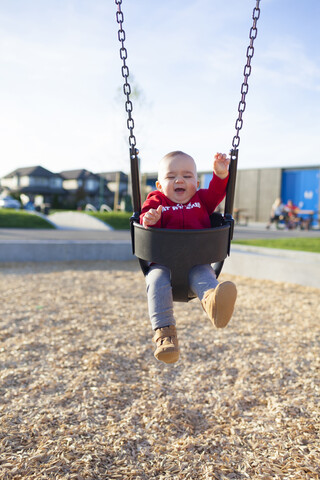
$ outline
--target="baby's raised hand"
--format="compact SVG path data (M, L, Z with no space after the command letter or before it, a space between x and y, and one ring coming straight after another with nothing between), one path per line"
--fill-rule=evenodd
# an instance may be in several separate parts
M151 209L144 215L143 220L143 226L145 227L154 225L160 220L161 216L162 209L162 205L159 205L157 209Z
M228 170L230 162L230 158L228 158L226 154L218 153L216 153L214 157L213 171L218 177L222 179L226 178L228 174Z

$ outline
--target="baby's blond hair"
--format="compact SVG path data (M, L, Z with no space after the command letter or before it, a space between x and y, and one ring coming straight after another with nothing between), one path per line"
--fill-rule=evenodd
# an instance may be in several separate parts
M188 154L182 151L178 150L170 152L167 154L160 160L158 168L158 178L160 177L165 164L166 164L166 162L178 156L184 156L190 159L191 159L194 164L195 172L197 175L197 170L195 162L193 158Z
M176 157L174 156L182 155L189 156L189 157L191 156L182 151L176 150L178 151L174 151L170 152L163 157L162 160L170 159Z

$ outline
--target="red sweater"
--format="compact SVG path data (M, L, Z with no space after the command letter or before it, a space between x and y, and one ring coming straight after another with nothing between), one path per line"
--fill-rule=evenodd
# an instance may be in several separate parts
M225 197L228 177L222 180L214 174L208 189L199 189L187 204L178 204L168 199L164 194L157 190L152 192L148 195L146 200L143 204L139 222L142 224L144 215L151 208L156 209L159 205L163 206L161 217L159 221L151 227L159 228L178 229L202 229L211 227L209 216Z

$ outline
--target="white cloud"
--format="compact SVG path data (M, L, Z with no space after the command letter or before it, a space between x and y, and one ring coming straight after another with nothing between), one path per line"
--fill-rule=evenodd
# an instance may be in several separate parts
M302 89L312 90L316 92L320 89L320 68L317 58L313 58L305 47L295 40L291 38L282 38L280 43L279 37L264 51L260 52L260 58L258 72L259 78L264 78L265 82L269 82L271 86L285 88L289 85L293 85Z

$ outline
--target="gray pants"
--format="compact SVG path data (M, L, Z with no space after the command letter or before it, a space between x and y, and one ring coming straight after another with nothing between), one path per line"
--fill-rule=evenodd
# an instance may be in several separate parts
M172 289L170 279L170 271L167 267L160 265L152 265L146 277L148 305L150 319L153 330L170 325L175 325L175 320L173 314L173 304ZM201 301L206 291L210 289L215 288L218 284L215 273L211 265L197 265L192 268L189 273L189 286L194 293Z

